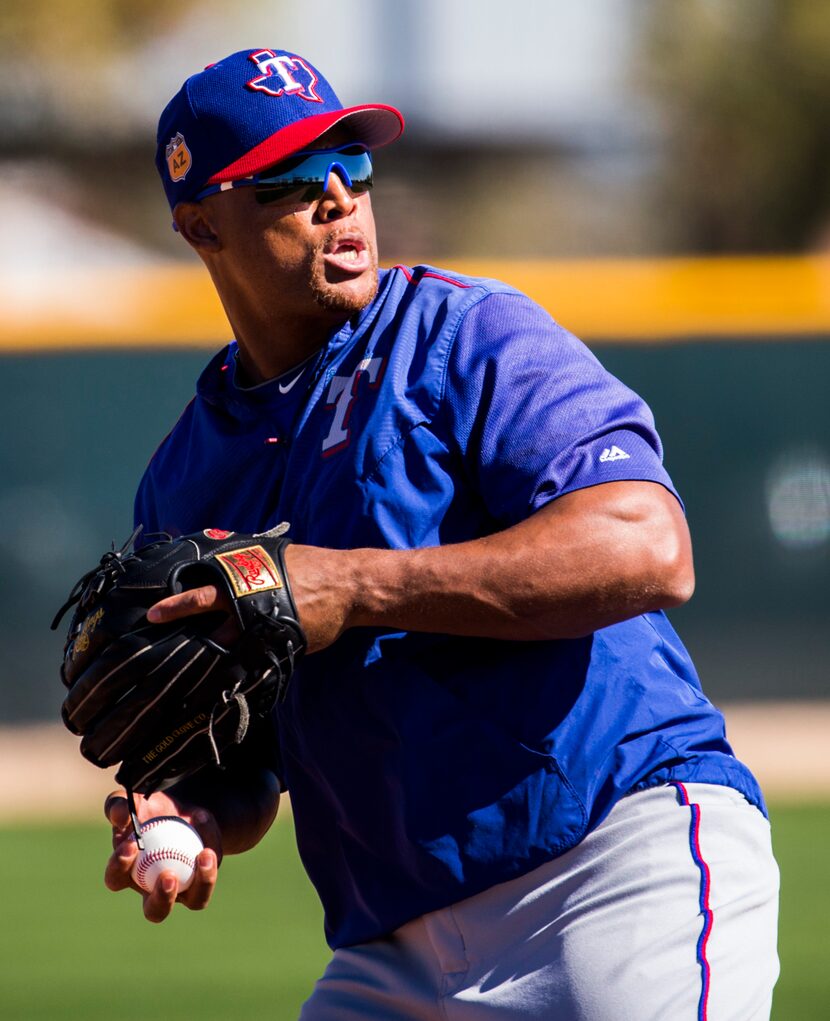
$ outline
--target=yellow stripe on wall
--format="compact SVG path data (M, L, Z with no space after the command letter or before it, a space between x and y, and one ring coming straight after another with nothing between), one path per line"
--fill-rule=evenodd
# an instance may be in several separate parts
M528 294L574 333L587 340L654 342L668 340L830 334L830 256L692 259L500 262L454 260L447 263L459 272L502 279ZM227 341L231 333L207 273L200 265L159 264L145 267L63 270L6 274L0 282L0 352L24 352L125 347L215 347Z
M830 333L830 258L824 257L743 258L585 261L546 263L459 264L461 271L496 276L517 286L548 310L559 321L585 340L593 339L650 342L675 339Z

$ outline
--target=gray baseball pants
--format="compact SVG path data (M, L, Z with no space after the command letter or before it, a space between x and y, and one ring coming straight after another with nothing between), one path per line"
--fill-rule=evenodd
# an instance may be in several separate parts
M573 850L526 875L408 923L385 938L337 951L301 1012L301 1021L482 1021L542 1019L546 1021L763 1021L769 1019L773 987L779 973L776 939L779 874L771 849L769 825L760 812L731 788L702 784L679 784L655 788L623 798L605 821Z

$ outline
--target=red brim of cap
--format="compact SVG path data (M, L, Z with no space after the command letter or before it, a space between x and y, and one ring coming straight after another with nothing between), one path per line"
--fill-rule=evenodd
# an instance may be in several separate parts
M215 184L246 177L260 172L310 145L334 126L342 126L348 129L354 141L363 143L370 149L375 149L394 141L403 133L404 121L402 114L394 107L374 104L351 107L305 118L282 129L263 141L243 156L212 176L206 183Z

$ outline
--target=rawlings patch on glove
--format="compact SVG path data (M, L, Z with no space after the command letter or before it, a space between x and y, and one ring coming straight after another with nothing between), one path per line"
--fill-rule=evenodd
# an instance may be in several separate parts
M69 691L61 709L67 729L82 737L81 753L98 767L121 764L116 777L129 791L148 794L183 779L209 764L221 764L223 752L244 740L252 715L265 716L285 694L296 663L308 645L294 605L284 561L286 524L264 534L250 535L209 529L173 540L166 536L131 552L137 531L121 550L105 553L99 565L80 579L52 625L54 630L67 609L77 603L66 640L61 676ZM216 632L226 615L214 612L185 617L165 624L150 624L145 611L163 597L211 583L228 595L240 636L229 645L217 639Z

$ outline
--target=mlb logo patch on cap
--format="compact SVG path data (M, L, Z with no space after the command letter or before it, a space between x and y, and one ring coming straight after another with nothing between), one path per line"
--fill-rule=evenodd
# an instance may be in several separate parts
M192 165L192 158L182 133L176 133L169 141L166 146L165 151L168 172L171 180L175 182L184 180Z

